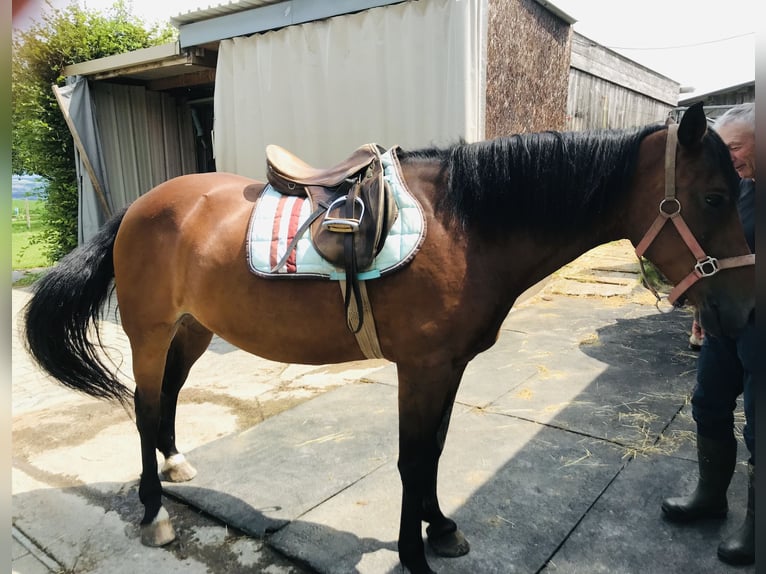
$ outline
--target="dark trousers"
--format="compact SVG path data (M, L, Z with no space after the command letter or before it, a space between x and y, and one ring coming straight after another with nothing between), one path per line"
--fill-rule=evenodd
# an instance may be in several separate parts
M742 393L746 422L743 431L745 443L750 453L750 462L755 465L755 393L754 386L760 369L757 365L756 331L753 319L739 336L735 338L705 336L699 355L697 369L697 382L692 398L692 410L698 434L711 439L723 441L734 441L734 412L738 396Z

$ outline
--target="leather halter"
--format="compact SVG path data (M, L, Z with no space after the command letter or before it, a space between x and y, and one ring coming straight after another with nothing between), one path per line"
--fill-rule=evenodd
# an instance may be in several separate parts
M676 197L675 176L678 124L668 125L665 159L665 196L659 205L659 214L649 229L636 247L635 252L639 259L645 283L659 300L660 296L654 288L650 286L645 276L642 256L657 236L668 220L672 221L676 229L694 256L697 261L692 271L674 287L668 296L668 301L675 306L683 305L682 295L695 283L702 278L711 277L723 269L751 265L755 265L755 254L751 254L720 259L707 255L694 236L681 215L681 204Z

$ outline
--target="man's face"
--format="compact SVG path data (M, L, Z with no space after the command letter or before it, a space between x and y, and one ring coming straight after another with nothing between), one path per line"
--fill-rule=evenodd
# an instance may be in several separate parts
M729 149L734 166L741 178L750 178L755 179L755 143L754 132L746 126L735 122L722 127L716 131L726 144Z

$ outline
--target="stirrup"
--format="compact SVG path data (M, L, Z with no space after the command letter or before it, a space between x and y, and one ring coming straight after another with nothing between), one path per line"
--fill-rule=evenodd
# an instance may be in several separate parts
M329 217L330 211L338 204L344 202L348 199L348 195L344 195L334 200L326 210L324 219L322 223L322 228L335 232L344 233L353 233L357 231L365 213L365 207L364 203L360 197L356 197L354 203L361 206L361 212L358 218Z

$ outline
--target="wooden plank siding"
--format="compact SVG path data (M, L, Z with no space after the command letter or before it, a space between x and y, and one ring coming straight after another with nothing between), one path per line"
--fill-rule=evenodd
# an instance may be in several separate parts
M625 128L643 125L665 120L674 107L639 93L624 88L576 69L571 68L569 78L569 87L567 123L567 130L579 130L609 128Z
M680 87L678 83L606 48L574 32L570 64L566 126L567 130L578 130L612 128L626 128L664 121L677 104Z

